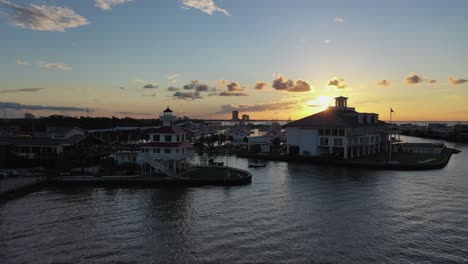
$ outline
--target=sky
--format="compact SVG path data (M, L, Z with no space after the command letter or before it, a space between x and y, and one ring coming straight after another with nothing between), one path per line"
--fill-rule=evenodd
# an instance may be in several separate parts
M361 0L324 1L302 0L27 0L0 0L0 107L6 117L19 117L29 112L39 116L57 114L76 116L107 116L145 118L157 118L168 105L179 116L198 118L230 118L232 109L250 115L250 119L294 120L322 111L339 95L349 97L348 104L358 111L378 113L381 120L389 120L390 107L394 110L393 121L468 121L468 33L468 1L396 0L391 1Z

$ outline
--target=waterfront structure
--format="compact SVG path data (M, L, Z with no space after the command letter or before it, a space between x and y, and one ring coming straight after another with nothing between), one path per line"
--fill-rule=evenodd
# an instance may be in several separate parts
M165 174L169 176L175 176L185 169L190 166L189 161L193 157L194 153L192 144L188 142L186 132L173 123L178 119L173 115L173 111L168 107L159 118L162 122L162 126L149 132L149 141L142 146L141 151L138 155L136 160L141 168L142 174Z
M66 161L73 161L98 160L100 157L108 155L108 151L102 141L91 136L83 130L79 128L53 127L49 127L43 132L29 133L21 133L17 132L15 136L0 137L0 151L3 157L9 157L0 159L0 163L7 163L18 158L29 160L40 160L55 161L66 157Z
M242 121L250 121L250 119L249 115L245 114L243 114L242 117Z
M289 155L310 156L334 156L346 159L356 157L371 155L386 149L388 140L388 131L385 123L378 120L378 114L374 113L360 113L356 111L354 107L348 107L346 97L341 96L335 98L335 106L331 106L323 111L287 124L286 127L286 137L287 151Z

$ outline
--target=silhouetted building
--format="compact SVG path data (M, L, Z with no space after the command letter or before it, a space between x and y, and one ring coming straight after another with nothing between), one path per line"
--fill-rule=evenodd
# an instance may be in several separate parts
M335 98L335 106L330 107L326 110L287 124L286 127L286 139L288 150L288 154L292 155L311 156L335 156L343 158L364 156L374 154L383 150L386 145L388 134L386 127L386 123L378 120L378 114L374 113L362 113L356 112L354 107L348 107L347 102L348 98L340 96Z
M238 121L239 119L239 112L237 110L233 110L235 111L232 111L232 120L234 121Z
M250 120L249 115L245 114L243 114L242 117L242 121L249 121Z

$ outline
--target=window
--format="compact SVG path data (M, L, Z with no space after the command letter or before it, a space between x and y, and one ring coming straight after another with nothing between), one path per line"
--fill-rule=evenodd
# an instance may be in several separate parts
M337 129L332 129L331 132L332 136L337 136L338 132L337 134Z
M319 135L324 135L324 129L319 129Z
M160 135L154 135L153 137L153 141L158 142L160 141Z
M171 142L172 140L172 136L170 135L166 135L165 138L166 143L167 142Z
M179 149L176 149L176 153L179 153Z
M181 141L180 140L180 135L177 135L177 142Z
M156 148L156 153L160 153L160 148Z
M328 129L324 129L324 135L330 135L330 130Z
M339 129L338 131L338 135L341 136L345 136L345 130L343 129Z
M165 153L167 154L171 153L171 150L169 148L165 148Z
M326 137L321 137L320 140L320 145L324 145L327 146L328 144L328 138Z
M334 146L342 146L343 144L343 139L341 138L335 138L334 141Z

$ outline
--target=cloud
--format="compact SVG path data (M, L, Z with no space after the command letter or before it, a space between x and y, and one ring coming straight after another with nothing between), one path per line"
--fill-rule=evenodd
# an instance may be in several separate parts
M201 83L197 80L192 80L191 83L183 86L183 89L188 90L194 90L198 92L205 92L209 91L209 88L207 84Z
M110 7L122 4L134 1L132 0L95 0L95 6L103 10L109 10L113 9Z
M288 80L287 78L280 74L278 74L273 82L272 87L277 90L286 90L290 89L294 87L294 83L292 80Z
M332 41L328 39L323 42L326 44L330 44L331 42Z
M19 88L21 89L16 89L0 90L0 94L18 93L25 93L23 92L30 93L39 92L47 89L45 88Z
M218 94L220 96L249 96L249 94L245 92L234 92L224 91Z
M426 82L433 84L433 83L437 83L437 80L429 80Z
M457 85L462 84L468 82L468 80L466 79L461 79L461 78L459 79L451 77L449 77L449 83L453 85Z
M237 82L232 82L226 85L227 87L229 92L243 91L246 90L246 87L241 87L241 85Z
M334 86L339 89L344 89L348 87L345 82L344 79L340 78L336 78L337 77L333 78L333 79L329 81L328 86Z
M311 90L311 85L307 82L303 80L299 80L295 82L293 80L289 80L284 76L280 74L278 74L273 82L272 87L276 90L292 92L306 92Z
M27 61L17 60L16 59L16 64L19 65L30 65L31 63Z
M382 80L378 82L377 83L378 86L382 86L386 87L391 86L391 81L387 80Z
M28 105L12 102L0 102L0 108L10 109L21 110L39 110L58 111L62 111L79 112L90 111L94 111L93 109L78 107L55 106L32 105Z
M193 100L197 99L201 99L200 92L197 91L193 92L181 92L177 91L179 92L174 93L173 97L177 98L178 99L189 99Z
M3 5L11 9L14 12L10 14L5 14L8 18L10 26L24 28L41 31L54 31L65 32L66 29L80 27L89 24L89 21L72 10L68 8L54 6L40 5L32 4L26 7L18 5L6 0L0 0L0 5Z
M72 70L72 67L66 65L62 63L55 63L43 62L39 62L38 65L39 67L44 68L57 70L66 71Z
M177 91L181 89L179 88L178 88L171 86L172 87L168 87L168 91Z
M221 105L221 110L215 114L223 114L230 113L235 110L242 112L258 112L267 111L282 110L289 111L298 103L294 102L276 102L272 103L257 104L249 105L235 105L229 104L225 105Z
M254 87L256 90L260 90L267 89L269 86L270 85L266 82L264 82L256 81L256 83Z
M340 17L336 17L334 20L335 23L344 23L344 18Z
M424 79L423 77L419 75L414 74L412 75L411 75L405 78L406 82L409 84L416 84L421 83L425 80Z
M114 113L118 115L131 116L145 116L154 115L154 113L142 112L130 112L125 111L121 112L116 112Z
M159 87L156 85L151 84L147 84L142 87L145 89L155 89Z
M227 91L223 91L217 95L221 96L246 96L250 95L246 92L248 88L247 86L243 86L238 82L235 81L231 82L230 82L226 80L225 80L218 81L218 84L225 84L225 86L227 89Z
M171 75L167 77L169 82L173 84L177 83L177 79L176 79L178 76L178 74L173 74L175 75Z
M220 12L226 15L227 16L231 16L229 12L217 6L214 2L214 0L180 0L184 9L189 9L193 8L198 9L203 12L207 14L211 15L215 12Z

